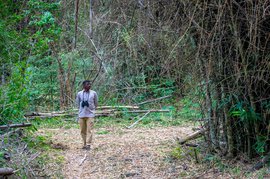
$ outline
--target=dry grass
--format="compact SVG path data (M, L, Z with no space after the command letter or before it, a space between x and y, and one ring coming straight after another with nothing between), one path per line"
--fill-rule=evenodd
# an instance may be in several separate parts
M125 129L118 127L104 127L106 128L95 129L94 143L90 151L82 150L82 144L78 129L47 129L38 132L41 134L49 131L52 135L53 146L58 147L63 150L65 161L64 167L62 172L65 178L75 179L78 178L87 179L91 178L95 179L104 178L144 178L149 179L166 178L236 178L240 176L243 178L258 178L258 175L246 177L243 173L236 173L223 171L218 168L216 162L212 161L207 164L203 163L203 156L198 155L199 161L197 164L193 152L195 151L190 148L181 148L182 153L178 159L174 159L172 154L177 144L176 137L182 137L192 132L191 127L159 127L150 129L144 128ZM236 166L239 164L233 164Z
M179 175L178 171L170 169L170 163L165 161L167 155L169 155L171 149L175 143L174 138L185 135L191 132L191 129L184 127L169 127L167 128L141 129L133 129L107 128L99 129L99 131L107 131L107 134L95 135L93 146L92 146L90 151L85 151L81 149L82 145L78 129L54 129L49 131L54 133L53 141L58 144L64 144L67 149L65 153L66 163L64 168L65 178L124 178L128 177L137 178L174 178ZM80 165L85 156L86 153L86 160Z

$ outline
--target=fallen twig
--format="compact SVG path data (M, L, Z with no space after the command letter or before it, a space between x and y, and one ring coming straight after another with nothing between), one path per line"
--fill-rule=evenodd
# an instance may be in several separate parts
M87 158L87 154L86 153L83 159L82 159L79 165L80 167L86 159Z
M121 113L125 112L123 113L139 113L154 112L170 112L170 110L162 110L156 109L152 109L150 110L140 110L126 111L121 112ZM120 111L117 112L120 113Z
M148 111L148 112L143 115L143 116L130 126L126 128L128 128L129 129L136 125L139 121L140 121L147 115L152 111Z
M32 161L36 159L38 157L40 157L38 156L42 153L40 152L35 153L33 156L31 156L27 163L28 164Z
M17 128L19 129L12 130L8 132L3 134L3 135L0 136L2 139L2 137L6 137L14 133L16 133L22 130L21 128Z
M168 98L172 97L172 95L167 95L169 96L165 96L158 98L149 100L136 104L137 105L141 105L153 102L157 101Z

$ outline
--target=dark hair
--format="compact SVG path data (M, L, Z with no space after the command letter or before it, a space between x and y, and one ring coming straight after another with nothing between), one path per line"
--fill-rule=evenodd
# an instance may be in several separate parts
M91 86L91 81L90 80L86 80L84 81L83 81L82 85L86 85L84 84L89 83Z

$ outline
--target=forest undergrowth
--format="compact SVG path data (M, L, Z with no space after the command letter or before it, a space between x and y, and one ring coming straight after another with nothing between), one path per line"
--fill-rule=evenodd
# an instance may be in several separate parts
M90 151L81 150L81 141L79 133L79 126L75 118L64 118L36 119L32 121L34 126L22 133L17 133L7 139L2 138L2 143L5 143L5 151L1 150L2 154L9 154L11 158L10 162L6 160L1 161L4 166L15 168L15 176L19 178L47 177L50 178L100 178L104 177L113 178L134 178L138 177L153 178L258 178L269 176L269 169L266 167L256 172L249 171L256 162L255 160L250 160L244 156L240 156L232 160L229 160L209 152L202 137L190 142L199 145L199 147L191 147L184 145L179 145L178 139L183 138L201 127L199 119L199 114L195 112L196 106L192 106L189 102L182 101L182 103L174 106L183 108L177 112L173 111L167 114L152 114L144 119L131 129L126 128L136 121L136 116L124 112L121 116L111 117L104 117L96 118L94 132L95 138L94 143Z
M102 118L97 120L94 132L95 138L93 146L89 152L81 149L81 140L79 134L78 124L71 121L66 121L62 119L52 119L51 124L46 123L40 124L40 128L37 132L38 135L49 139L47 142L59 151L57 158L62 158L62 176L65 178L100 178L104 177L111 178L134 178L138 177L147 178L262 178L269 177L269 168L266 167L256 172L249 171L257 162L257 160L250 160L243 155L231 160L209 152L203 139L198 139L191 142L192 143L200 144L199 147L191 147L178 144L178 138L182 138L193 132L194 128L198 128L200 125L189 120L183 121L183 119L176 125L167 120L167 124L157 121L149 116L146 121L131 129L125 127L132 122L127 118ZM54 176L53 172L49 175Z
M153 159L157 159L158 163L151 163L150 168L159 171L157 176L180 176L184 171L184 166L169 169L171 158L177 158L171 161L193 161L182 156L183 146L178 146L172 131L179 131L191 124L203 129L204 136L192 142L200 144L196 149L201 156L200 163L183 177L207 177L210 173L217 176L222 173L230 178L249 177L263 177L269 175L270 149L270 53L270 1L214 0L210 1L192 0L114 0L87 1L75 0L0 0L0 143L0 167L12 167L17 177L48 176L65 177L65 168L71 157L66 154L74 152L80 156L82 152L72 147L65 148L61 143L54 143L54 137L66 138L61 134L78 134L78 127L73 118L38 119L26 121L27 113L33 114L42 112L63 111L74 108L76 93L81 90L82 80L90 80L99 97L99 103L106 105L138 105L145 111L153 108L144 102L170 96L159 103L155 103L155 109L170 112L166 113L147 113L140 115L129 114L127 110L122 110L113 117L97 118L96 122L97 150L103 143L106 148L91 154L94 160L96 155L105 156L111 146L104 142L111 136L124 147L128 147L121 137L126 136L134 146L148 147L147 143L136 143L140 133L149 136L149 143L156 142L150 134L159 137L158 129L167 131L156 145L166 149L160 156L151 148L149 152ZM118 171L114 177L126 177L123 166L133 168L135 159L127 160L128 164L114 163L120 156L113 158L107 157L108 170ZM24 125L27 121L33 125L24 131L11 129L10 125ZM138 177L145 176L145 169L139 167L133 174ZM66 143L71 145L74 136L70 136ZM87 160L82 166L94 164ZM101 170L102 166L93 173L98 174ZM251 167L258 172L249 172ZM143 155L142 159L151 159ZM142 160L142 166L148 163ZM133 123L143 117L137 124ZM127 126L133 126L128 131ZM140 155L134 151L134 156ZM165 156L170 156L168 161Z

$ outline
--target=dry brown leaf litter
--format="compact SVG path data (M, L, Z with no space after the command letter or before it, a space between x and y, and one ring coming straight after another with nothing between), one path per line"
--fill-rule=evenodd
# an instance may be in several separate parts
M183 137L192 132L191 128L187 127L168 127L148 129L144 128L125 129L113 127L108 128L96 129L95 132L93 144L90 151L83 150L79 129L46 129L47 132L51 132L53 134L52 139L55 146L64 146L65 164L62 172L66 178L73 179L107 179L122 178L143 179L196 178L232 178L229 174L225 174L215 170L210 170L204 171L197 168L204 168L192 161L188 160L182 160L182 162L176 162L166 161L173 147L175 147L176 143L175 139L178 137ZM104 134L98 134L97 131L107 131L110 133Z

